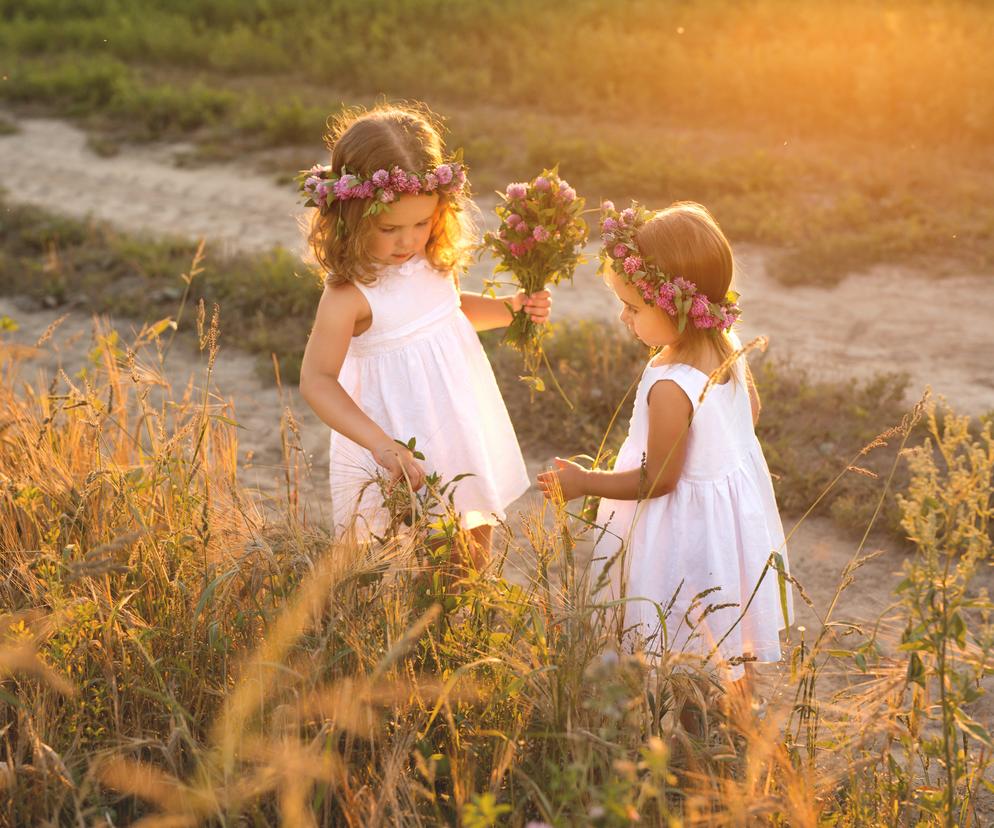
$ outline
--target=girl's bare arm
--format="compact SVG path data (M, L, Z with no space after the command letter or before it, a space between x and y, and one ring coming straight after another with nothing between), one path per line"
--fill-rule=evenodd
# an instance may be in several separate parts
M619 472L587 470L569 461L556 459L557 468L538 476L539 487L547 498L554 498L560 489L564 502L584 494L618 500L638 500L663 496L673 491L681 475L685 459L688 427L693 408L690 401L676 383L663 379L652 386L649 393L649 431L644 468Z
M367 301L353 284L325 287L319 304L314 325L307 343L302 361L299 387L302 396L323 422L347 438L370 451L378 463L388 469L395 479L406 474L416 489L424 482L424 470L409 451L394 440L394 436L411 437L407 435L389 435L356 404L339 382L339 374L355 329L370 319L370 313Z
M529 314L534 322L541 324L548 320L551 304L551 294L547 291L540 291L529 296L522 291L512 296L498 297L490 297L475 293L465 292L460 293L462 311L473 325L475 330L483 331L507 326L511 322L513 313L524 308Z

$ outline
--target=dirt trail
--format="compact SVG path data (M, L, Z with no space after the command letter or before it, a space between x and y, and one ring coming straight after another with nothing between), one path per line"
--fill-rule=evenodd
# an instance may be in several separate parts
M767 274L768 250L748 245L737 246L740 291L744 294L743 339L768 334L772 352L827 377L868 377L886 368L910 373L909 397L916 398L927 383L962 411L978 413L994 408L994 376L989 355L994 352L994 325L989 323L991 274L967 274L937 279L905 267L881 266L851 276L835 287L782 287ZM174 145L129 148L115 157L100 158L88 150L84 133L61 120L24 119L17 133L0 137L0 182L12 201L34 204L78 217L90 215L129 230L209 239L212 254L236 249L263 250L278 244L299 252L302 247L298 219L303 214L291 186L277 186L272 179L231 163L194 169L176 169L172 158L185 147ZM574 283L556 290L554 314L560 318L613 319L617 312L614 301L594 273L595 246L590 246L590 263L579 270ZM473 268L466 287L478 287L489 272L486 260ZM63 182L67 192L53 193L53 180ZM490 205L481 203L485 223L491 219Z
M835 288L783 288L767 276L763 249L739 248L746 319L743 338L763 332L771 337L771 350L823 375L868 376L886 367L910 371L915 395L927 382L966 412L994 408L994 378L988 360L994 349L994 329L978 296L990 295L990 277L966 275L935 282L903 268L883 267L849 278ZM31 119L20 122L20 132L0 137L0 179L10 201L35 204L78 217L91 215L127 230L208 238L213 250L266 249L276 244L299 250L298 210L293 190L229 164L194 170L176 169L170 162L176 147L130 148L117 157L100 158L88 151L83 133L57 120ZM238 422L243 479L263 493L275 493L281 456L278 423L284 404L289 404L302 426L304 449L314 465L303 495L317 518L324 510L327 475L327 432L291 388L283 392L258 376L255 359L223 343L213 379L215 393L233 401ZM791 568L815 602L816 613L797 600L797 622L813 631L832 598L842 570L855 551L855 542L826 519L811 519L801 526L790 546ZM875 619L890 600L906 551L887 543L881 555L864 566L836 609L836 617L852 621ZM53 338L24 371L25 379L63 364L69 373L77 370L89 348L92 320L77 311L69 314ZM617 311L589 265L575 282L556 291L555 313L562 317L612 318ZM22 327L4 340L31 345L59 315L0 296L0 314L14 318ZM175 389L202 382L201 356L181 342L170 357L167 374ZM71 173L71 197L52 196L53 169ZM539 505L538 494L532 490L510 508L511 517ZM535 456L527 459L532 475L550 458ZM510 577L524 579L520 561L510 561ZM991 715L993 704L986 698L976 716ZM469 276L478 285L486 274L483 264ZM851 679L839 675L830 682L837 686Z

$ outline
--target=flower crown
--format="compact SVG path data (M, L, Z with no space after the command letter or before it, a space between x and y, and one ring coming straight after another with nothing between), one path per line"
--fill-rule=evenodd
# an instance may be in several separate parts
M424 173L406 172L396 165L391 170L379 169L367 177L352 173L344 166L339 173L335 173L330 165L316 165L299 173L296 179L306 206L318 207L322 213L327 212L336 201L341 202L356 199L371 199L370 204L363 216L375 215L386 210L388 205L404 194L420 194L441 193L453 195L462 192L467 180L466 166L457 158L449 162L443 163Z
M609 200L602 204L602 218L601 223L603 246L599 254L604 266L610 267L621 279L637 288L647 304L661 308L676 319L679 334L683 332L689 319L697 329L729 330L742 313L738 305L739 293L730 290L722 302L714 303L692 283L680 277L671 277L650 262L644 260L636 244L635 237L637 230L653 218L653 213L634 202L631 207L619 212Z

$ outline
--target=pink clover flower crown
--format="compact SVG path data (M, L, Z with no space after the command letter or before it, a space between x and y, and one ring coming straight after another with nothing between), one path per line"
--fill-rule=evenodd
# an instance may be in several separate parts
M601 225L603 245L599 254L603 267L608 267L624 281L635 287L648 305L661 308L676 319L679 334L683 332L689 320L697 329L729 330L741 315L738 292L729 291L721 302L714 303L691 282L678 276L672 277L642 257L635 240L636 231L654 217L653 213L635 202L631 206L619 212L611 201L605 201L601 207L602 212Z
M323 213L328 212L334 203L358 199L371 200L363 216L375 215L388 209L388 205L404 194L421 194L442 193L452 195L459 194L464 190L467 180L467 169L458 156L423 173L407 172L396 166L389 170L380 169L365 177L351 172L345 167L336 173L331 166L318 164L307 170L301 171L296 178L305 206L316 207Z

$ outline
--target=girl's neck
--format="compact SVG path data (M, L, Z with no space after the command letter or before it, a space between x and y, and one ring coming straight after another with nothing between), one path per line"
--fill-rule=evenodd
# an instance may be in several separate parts
M671 345L663 348L651 361L652 366L659 366L667 364L685 364L697 369L709 375L719 367L724 360L724 355L720 354L718 348L705 345L696 349L681 348Z

